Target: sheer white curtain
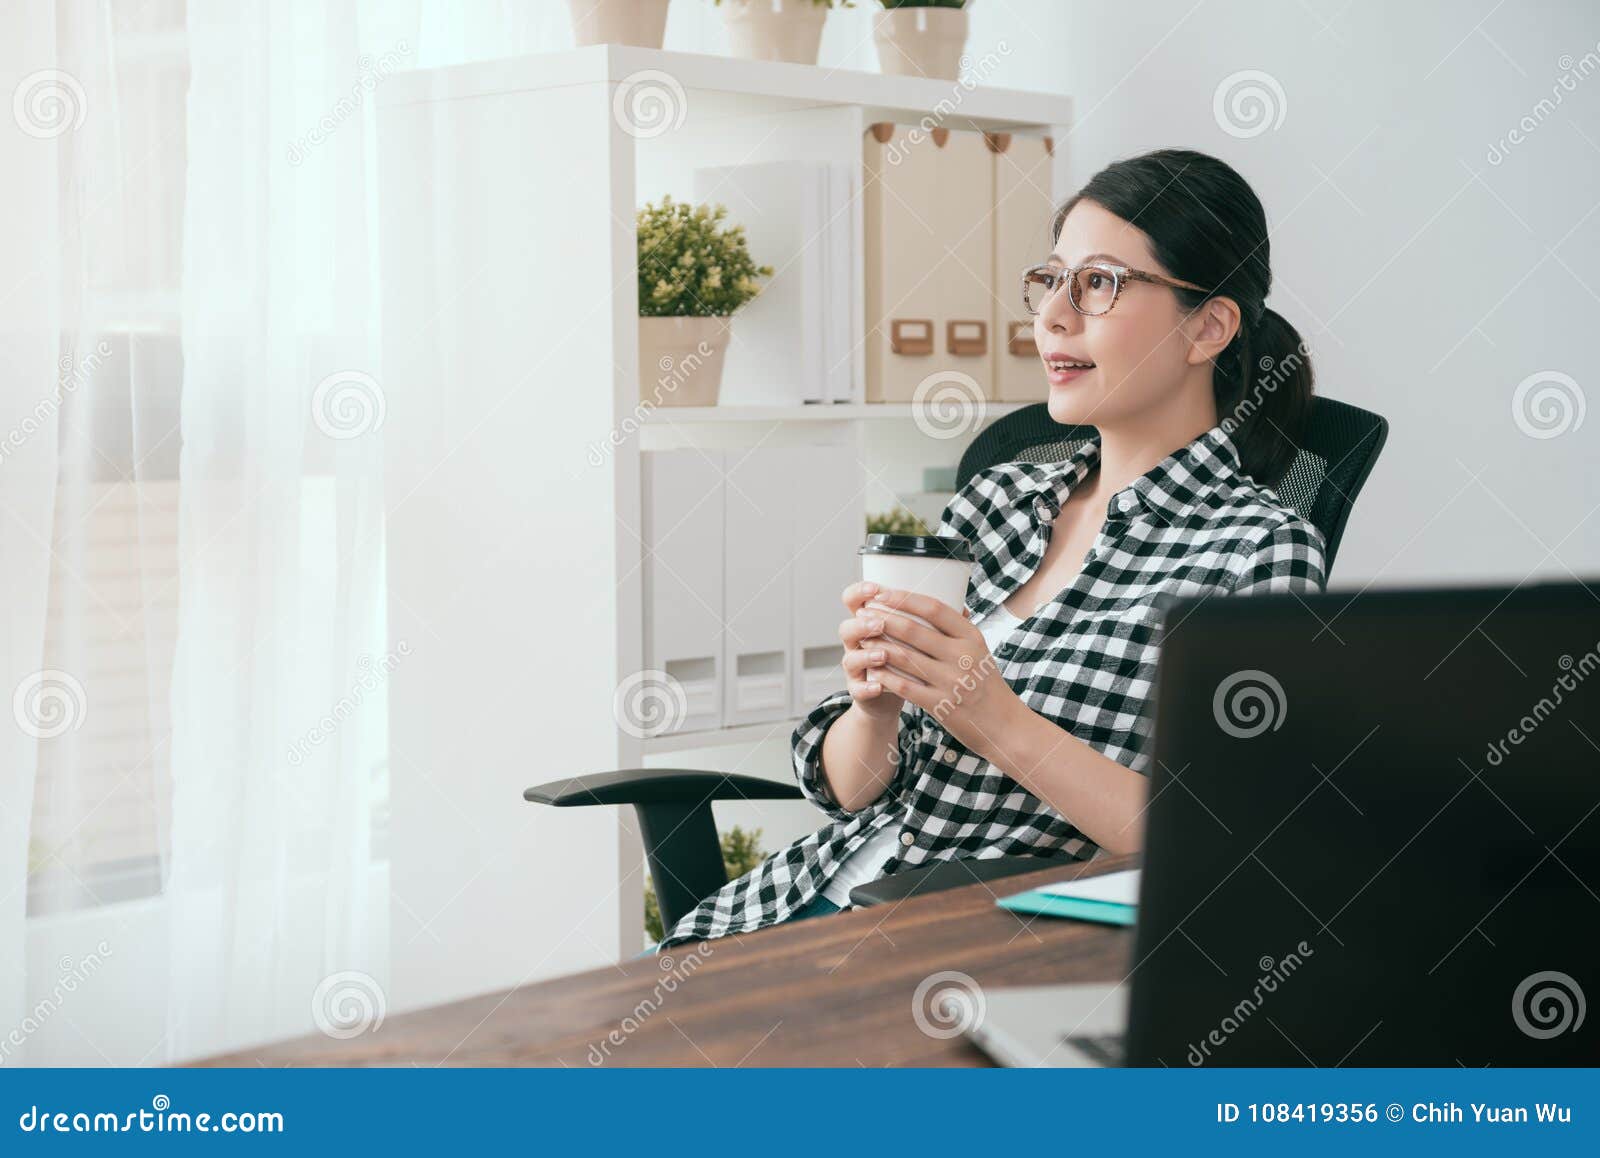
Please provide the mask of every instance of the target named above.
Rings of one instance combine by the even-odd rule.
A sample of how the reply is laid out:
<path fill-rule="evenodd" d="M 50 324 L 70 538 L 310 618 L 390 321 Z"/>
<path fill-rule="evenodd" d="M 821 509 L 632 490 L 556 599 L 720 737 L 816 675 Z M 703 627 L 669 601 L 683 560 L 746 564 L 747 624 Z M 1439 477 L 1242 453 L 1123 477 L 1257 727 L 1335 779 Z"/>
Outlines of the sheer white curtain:
<path fill-rule="evenodd" d="M 377 360 L 371 122 L 373 94 L 392 71 L 415 66 L 416 12 L 373 3 L 29 0 L 0 12 L 0 81 L 15 113 L 0 135 L 6 178 L 0 240 L 0 581 L 6 594 L 0 678 L 0 1064 L 166 1062 L 331 1025 L 383 1001 L 387 917 L 380 838 L 386 798 L 383 680 L 402 658 L 383 638 L 381 501 L 382 369 Z"/>

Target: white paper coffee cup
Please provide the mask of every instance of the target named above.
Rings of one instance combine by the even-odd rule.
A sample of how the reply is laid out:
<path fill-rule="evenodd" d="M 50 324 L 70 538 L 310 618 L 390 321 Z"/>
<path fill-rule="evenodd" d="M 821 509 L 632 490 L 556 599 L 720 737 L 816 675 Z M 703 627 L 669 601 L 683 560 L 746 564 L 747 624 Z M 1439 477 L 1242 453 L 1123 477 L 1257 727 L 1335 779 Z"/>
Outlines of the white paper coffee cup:
<path fill-rule="evenodd" d="M 876 584 L 881 588 L 892 588 L 927 595 L 944 602 L 958 612 L 964 607 L 974 555 L 966 540 L 958 537 L 893 534 L 871 534 L 859 551 L 862 561 L 862 579 Z M 903 609 L 890 607 L 873 599 L 864 604 L 890 615 L 901 615 L 929 627 L 928 621 Z M 887 664 L 889 670 L 908 678 L 916 677 Z M 892 635 L 893 619 L 886 619 L 887 629 Z"/>

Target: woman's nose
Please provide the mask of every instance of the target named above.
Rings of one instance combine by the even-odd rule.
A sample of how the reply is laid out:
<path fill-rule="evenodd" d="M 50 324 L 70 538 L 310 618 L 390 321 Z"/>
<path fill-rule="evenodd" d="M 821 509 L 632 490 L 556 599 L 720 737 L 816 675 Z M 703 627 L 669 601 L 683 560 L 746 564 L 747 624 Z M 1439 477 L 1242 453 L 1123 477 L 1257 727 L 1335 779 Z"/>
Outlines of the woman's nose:
<path fill-rule="evenodd" d="M 1082 330 L 1083 316 L 1072 305 L 1069 299 L 1067 288 L 1063 285 L 1051 294 L 1043 304 L 1036 318 L 1036 323 L 1042 326 L 1045 333 L 1076 333 Z"/>

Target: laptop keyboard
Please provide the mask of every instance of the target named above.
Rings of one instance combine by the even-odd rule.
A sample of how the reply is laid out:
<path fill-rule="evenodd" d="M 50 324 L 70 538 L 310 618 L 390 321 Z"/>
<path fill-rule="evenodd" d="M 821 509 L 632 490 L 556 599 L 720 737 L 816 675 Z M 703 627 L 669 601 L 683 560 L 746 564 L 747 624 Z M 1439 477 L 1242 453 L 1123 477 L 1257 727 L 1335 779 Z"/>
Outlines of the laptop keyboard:
<path fill-rule="evenodd" d="M 1102 1066 L 1114 1067 L 1123 1065 L 1124 1055 L 1124 1035 L 1120 1033 L 1106 1033 L 1102 1034 L 1070 1034 L 1065 1036 L 1065 1041 Z"/>

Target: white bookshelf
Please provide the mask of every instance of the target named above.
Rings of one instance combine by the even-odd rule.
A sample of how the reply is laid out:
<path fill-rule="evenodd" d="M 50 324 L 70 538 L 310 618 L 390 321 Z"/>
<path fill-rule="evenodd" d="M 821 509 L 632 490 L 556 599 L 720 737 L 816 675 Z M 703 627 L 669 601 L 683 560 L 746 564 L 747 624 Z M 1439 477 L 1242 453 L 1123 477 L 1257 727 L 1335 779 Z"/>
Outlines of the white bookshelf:
<path fill-rule="evenodd" d="M 1065 96 L 624 46 L 599 47 L 391 75 L 377 92 L 380 199 L 389 633 L 415 649 L 390 679 L 393 932 L 408 949 L 395 964 L 390 1005 L 407 1008 L 593 966 L 637 950 L 641 908 L 634 818 L 618 809 L 539 809 L 520 800 L 525 786 L 560 777 L 671 760 L 679 752 L 787 738 L 794 720 L 645 740 L 619 728 L 611 707 L 616 687 L 643 667 L 640 453 L 663 445 L 850 442 L 878 480 L 869 511 L 920 487 L 923 467 L 955 464 L 974 431 L 942 438 L 922 430 L 910 404 L 658 408 L 639 417 L 634 209 L 666 192 L 689 199 L 694 167 L 791 158 L 862 162 L 861 135 L 876 121 L 1067 138 L 1072 105 Z M 649 136 L 630 128 L 614 109 L 647 82 L 675 102 L 670 130 Z M 853 222 L 858 280 L 862 250 L 859 202 Z M 1021 404 L 988 402 L 983 423 Z M 483 928 L 502 929 L 497 944 L 483 944 Z M 760 773 L 791 778 L 786 762 Z"/>

